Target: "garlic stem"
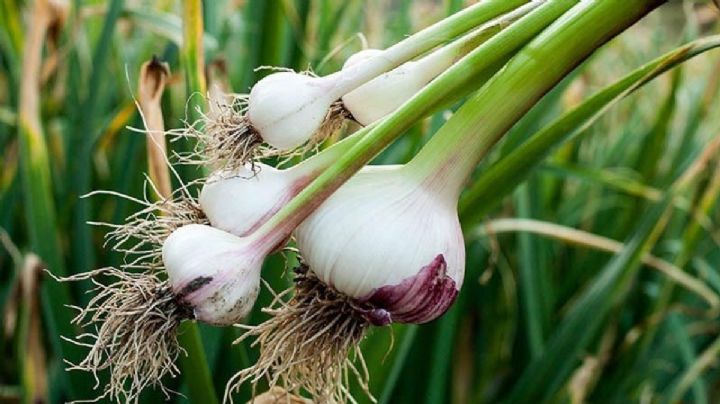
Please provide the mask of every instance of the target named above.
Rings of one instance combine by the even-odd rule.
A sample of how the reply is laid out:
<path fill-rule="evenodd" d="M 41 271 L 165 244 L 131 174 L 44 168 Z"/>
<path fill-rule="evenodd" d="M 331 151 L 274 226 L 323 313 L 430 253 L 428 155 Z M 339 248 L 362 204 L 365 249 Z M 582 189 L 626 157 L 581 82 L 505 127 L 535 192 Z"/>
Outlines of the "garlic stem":
<path fill-rule="evenodd" d="M 582 3 L 544 32 L 508 63 L 502 74 L 496 76 L 464 104 L 415 157 L 407 166 L 408 170 L 420 176 L 422 180 L 432 182 L 436 188 L 457 198 L 464 184 L 479 162 L 506 131 L 559 80 L 584 57 L 616 34 L 619 29 L 613 26 L 599 28 L 596 36 L 586 35 L 587 41 L 580 41 L 571 37 L 577 34 L 579 24 L 585 24 L 587 32 L 604 23 L 591 20 L 587 15 L 597 16 L 591 3 Z M 545 4 L 541 10 L 564 9 L 570 2 L 557 1 Z M 552 53 L 552 63 L 538 56 L 538 49 Z M 530 19 L 540 17 L 540 12 L 525 18 Z M 618 17 L 618 27 L 622 27 L 623 19 Z M 502 94 L 502 97 L 493 97 L 492 94 Z M 560 31 L 560 27 L 567 27 L 565 32 Z M 570 19 L 577 15 L 578 22 Z M 555 38 L 562 38 L 565 42 Z"/>
<path fill-rule="evenodd" d="M 366 125 L 379 120 L 390 114 L 458 60 L 513 22 L 535 9 L 546 0 L 529 3 L 513 11 L 487 23 L 447 45 L 442 47 L 419 59 L 408 62 L 365 83 L 354 90 L 342 96 L 343 105 L 356 121 L 362 125 Z M 369 49 L 357 53 L 347 60 L 343 68 L 345 72 L 351 67 L 384 51 Z"/>
<path fill-rule="evenodd" d="M 434 51 L 426 56 L 417 61 L 425 67 L 421 71 L 425 72 L 430 79 L 434 78 L 474 49 L 511 24 L 534 10 L 543 4 L 548 0 L 534 0 L 512 11 L 486 23 L 455 41 Z"/>
<path fill-rule="evenodd" d="M 568 15 L 556 22 L 508 63 L 503 74 L 496 76 L 460 108 L 455 115 L 428 143 L 406 167 L 414 173 L 423 172 L 422 180 L 434 182 L 438 188 L 457 197 L 464 184 L 479 162 L 513 123 L 551 88 L 547 83 L 555 83 L 589 53 L 606 42 L 641 13 L 650 8 L 648 4 L 659 3 L 648 0 L 625 8 L 629 8 L 627 17 L 615 9 L 617 25 L 601 26 L 609 21 L 607 17 L 603 17 L 604 21 L 599 21 L 601 13 L 596 10 L 603 8 L 592 3 L 581 3 Z M 586 35 L 586 42 L 571 38 L 582 24 L 587 31 L 598 29 L 596 36 Z M 552 64 L 537 56 L 538 49 L 551 52 L 553 60 Z M 562 5 L 558 2 L 548 4 L 547 8 Z M 503 94 L 503 97 L 492 97 L 491 94 Z M 566 33 L 559 30 L 567 25 Z M 577 22 L 570 19 L 577 15 Z"/>
<path fill-rule="evenodd" d="M 441 44 L 447 40 L 463 33 L 487 21 L 509 12 L 529 1 L 527 0 L 487 0 L 471 6 L 399 42 L 375 56 L 339 72 L 324 77 L 334 81 L 330 94 L 336 99 L 387 71 L 391 70 L 418 55 Z"/>
<path fill-rule="evenodd" d="M 270 240 L 276 244 L 280 243 L 318 206 L 349 178 L 372 159 L 377 154 L 427 113 L 446 102 L 453 94 L 460 92 L 474 80 L 478 74 L 502 61 L 578 2 L 578 0 L 560 0 L 544 4 L 470 53 L 434 80 L 391 115 L 379 122 L 375 126 L 362 129 L 356 136 L 362 136 L 350 150 L 344 154 L 258 229 L 253 235 L 260 240 Z"/>

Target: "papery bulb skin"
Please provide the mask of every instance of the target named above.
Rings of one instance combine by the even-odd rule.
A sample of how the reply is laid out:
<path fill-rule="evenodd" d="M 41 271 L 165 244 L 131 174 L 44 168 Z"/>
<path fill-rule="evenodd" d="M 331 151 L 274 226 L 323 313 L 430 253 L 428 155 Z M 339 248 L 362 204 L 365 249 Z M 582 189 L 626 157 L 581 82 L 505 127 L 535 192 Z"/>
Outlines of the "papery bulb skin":
<path fill-rule="evenodd" d="M 342 97 L 343 104 L 357 122 L 366 126 L 390 114 L 424 87 L 432 78 L 425 74 L 421 68 L 423 64 L 415 61 L 411 61 L 383 74 L 352 91 Z M 343 70 L 348 68 L 383 52 L 375 49 L 368 49 L 351 56 L 344 65 Z"/>
<path fill-rule="evenodd" d="M 248 110 L 248 118 L 253 128 L 266 143 L 281 151 L 288 151 L 300 146 L 309 140 L 322 124 L 335 98 L 330 92 L 334 82 L 333 76 L 317 77 L 291 72 L 279 72 L 267 76 L 254 85 L 249 95 Z"/>
<path fill-rule="evenodd" d="M 238 236 L 248 235 L 268 219 L 276 211 L 290 200 L 294 194 L 293 190 L 298 188 L 303 184 L 301 179 L 297 180 L 291 170 L 280 170 L 268 165 L 256 162 L 254 167 L 245 166 L 232 170 L 225 170 L 217 172 L 210 176 L 204 185 L 199 197 L 200 206 L 213 227 L 223 230 Z"/>
<path fill-rule="evenodd" d="M 456 199 L 429 190 L 426 185 L 413 179 L 399 166 L 369 166 L 362 170 L 341 187 L 298 227 L 296 234 L 299 249 L 305 261 L 318 278 L 336 290 L 355 299 L 360 305 L 367 304 L 366 319 L 377 326 L 392 322 L 421 323 L 433 320 L 445 312 L 453 302 L 463 281 L 465 260 L 464 242 L 456 210 Z"/>
<path fill-rule="evenodd" d="M 192 224 L 176 229 L 166 240 L 163 246 L 162 255 L 169 281 L 178 303 L 192 309 L 195 319 L 212 325 L 223 326 L 239 323 L 251 310 L 259 292 L 260 274 L 263 256 L 254 253 L 251 244 L 244 239 L 206 225 Z"/>

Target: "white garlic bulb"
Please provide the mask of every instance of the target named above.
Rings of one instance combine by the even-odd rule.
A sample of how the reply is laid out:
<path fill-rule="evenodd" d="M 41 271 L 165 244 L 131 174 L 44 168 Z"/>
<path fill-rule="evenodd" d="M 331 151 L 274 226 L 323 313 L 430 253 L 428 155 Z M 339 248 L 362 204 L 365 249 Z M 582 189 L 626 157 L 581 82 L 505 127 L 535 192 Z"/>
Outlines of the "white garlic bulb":
<path fill-rule="evenodd" d="M 394 322 L 424 323 L 444 313 L 454 300 L 463 281 L 465 261 L 464 241 L 456 210 L 456 196 L 435 192 L 421 181 L 417 180 L 401 166 L 371 166 L 363 169 L 340 188 L 297 228 L 296 233 L 299 249 L 305 261 L 320 280 L 344 294 L 373 307 L 368 313 L 368 320 L 375 324 Z"/>
<path fill-rule="evenodd" d="M 251 310 L 259 292 L 261 266 L 266 253 L 257 249 L 251 241 L 205 225 L 191 224 L 175 230 L 166 240 L 163 246 L 162 256 L 172 290 L 179 304 L 191 309 L 196 319 L 212 325 L 230 325 L 240 322 Z"/>
<path fill-rule="evenodd" d="M 294 174 L 297 170 L 281 170 L 265 164 L 257 163 L 253 169 L 247 166 L 241 167 L 232 171 L 221 171 L 210 176 L 203 187 L 199 197 L 200 206 L 210 222 L 212 226 L 228 232 L 238 236 L 246 236 L 256 229 L 276 211 L 286 204 L 304 184 L 303 180 L 297 181 Z"/>
<path fill-rule="evenodd" d="M 248 107 L 248 118 L 254 130 L 261 136 L 262 140 L 279 150 L 290 150 L 299 146 L 308 141 L 320 127 L 324 120 L 331 105 L 339 96 L 332 91 L 335 84 L 335 76 L 317 77 L 291 72 L 279 72 L 267 76 L 254 85 L 250 93 Z"/>
<path fill-rule="evenodd" d="M 417 61 L 409 61 L 390 71 L 385 73 L 366 83 L 342 97 L 343 105 L 357 122 L 366 126 L 390 114 L 411 98 L 433 79 L 451 64 L 452 58 L 442 52 L 432 54 Z M 351 67 L 369 58 L 378 56 L 382 51 L 375 49 L 367 49 L 353 55 L 344 63 L 343 70 Z"/>

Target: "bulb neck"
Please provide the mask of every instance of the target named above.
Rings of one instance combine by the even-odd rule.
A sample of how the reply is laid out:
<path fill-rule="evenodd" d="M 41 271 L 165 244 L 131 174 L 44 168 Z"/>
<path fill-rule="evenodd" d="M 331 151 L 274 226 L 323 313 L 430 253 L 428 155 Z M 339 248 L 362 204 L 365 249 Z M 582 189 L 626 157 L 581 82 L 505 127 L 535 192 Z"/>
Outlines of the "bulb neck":
<path fill-rule="evenodd" d="M 334 82 L 329 95 L 337 99 L 384 73 L 395 68 L 425 52 L 494 18 L 506 13 L 510 12 L 528 2 L 528 0 L 488 0 L 473 5 L 422 30 L 399 42 L 375 56 L 333 74 L 326 76 Z"/>
<path fill-rule="evenodd" d="M 373 128 L 373 124 L 343 139 L 330 147 L 295 165 L 284 170 L 289 177 L 290 188 L 287 197 L 291 200 L 297 195 L 311 182 L 356 145 L 367 131 Z M 291 216 L 279 221 L 273 221 L 271 217 L 284 207 L 284 204 L 277 204 L 275 208 L 268 212 L 267 215 L 272 223 L 263 223 L 254 231 L 247 235 L 252 239 L 253 248 L 261 250 L 268 254 L 275 251 L 279 246 L 283 245 L 297 226 L 303 220 L 298 217 L 305 217 L 317 207 L 318 203 L 311 206 L 306 206 L 295 212 Z"/>
<path fill-rule="evenodd" d="M 408 164 L 407 168 L 435 190 L 457 197 L 480 161 L 497 141 L 541 98 L 570 71 L 595 50 L 617 34 L 659 5 L 662 0 L 645 0 L 634 2 L 625 2 L 621 0 L 610 0 L 603 2 L 579 2 L 575 0 L 559 0 L 546 3 L 525 18 L 541 20 L 544 15 L 561 14 L 568 11 L 508 62 L 500 74 L 496 75 L 469 99 Z"/>
<path fill-rule="evenodd" d="M 437 76 L 456 62 L 493 36 L 509 25 L 542 5 L 547 0 L 538 0 L 526 4 L 510 12 L 484 24 L 478 28 L 466 34 L 448 45 L 444 46 L 421 58 L 418 63 L 422 66 L 420 70 L 426 75 L 428 81 Z"/>

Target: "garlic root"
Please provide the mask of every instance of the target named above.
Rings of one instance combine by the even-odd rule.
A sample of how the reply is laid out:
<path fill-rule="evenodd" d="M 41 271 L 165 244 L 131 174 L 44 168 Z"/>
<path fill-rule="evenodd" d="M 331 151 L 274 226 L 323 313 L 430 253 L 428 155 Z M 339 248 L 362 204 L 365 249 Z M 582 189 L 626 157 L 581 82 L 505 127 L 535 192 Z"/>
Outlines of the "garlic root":
<path fill-rule="evenodd" d="M 72 339 L 62 337 L 75 345 L 91 348 L 86 357 L 77 364 L 70 363 L 69 370 L 79 370 L 92 373 L 96 382 L 95 389 L 99 386 L 98 371 L 109 370 L 110 378 L 101 395 L 93 401 L 104 399 L 119 402 L 134 402 L 147 386 L 158 387 L 168 398 L 174 392 L 162 383 L 162 378 L 168 375 L 174 377 L 180 373 L 175 363 L 182 350 L 178 343 L 176 331 L 181 321 L 192 318 L 192 309 L 182 305 L 172 292 L 168 283 L 152 273 L 133 273 L 113 268 L 103 268 L 97 270 L 64 278 L 52 277 L 61 282 L 91 280 L 96 287 L 91 291 L 96 293 L 85 308 L 73 307 L 79 311 L 72 323 L 91 330 Z M 116 279 L 107 286 L 96 279 L 107 276 Z"/>
<path fill-rule="evenodd" d="M 357 381 L 371 400 L 376 402 L 369 390 L 369 374 L 360 349 L 360 344 L 371 324 L 362 313 L 364 312 L 353 299 L 338 292 L 318 279 L 306 265 L 300 265 L 295 271 L 294 288 L 277 295 L 271 307 L 262 310 L 272 317 L 258 326 L 237 325 L 246 332 L 235 343 L 254 337 L 253 346 L 259 345 L 260 357 L 254 365 L 239 372 L 227 383 L 224 401 L 232 401 L 232 395 L 242 384 L 249 382 L 254 386 L 264 378 L 271 387 L 279 385 L 291 392 L 305 391 L 318 402 L 355 402 L 350 393 L 348 384 L 351 376 Z M 290 301 L 283 301 L 283 297 L 291 290 L 295 292 Z"/>

